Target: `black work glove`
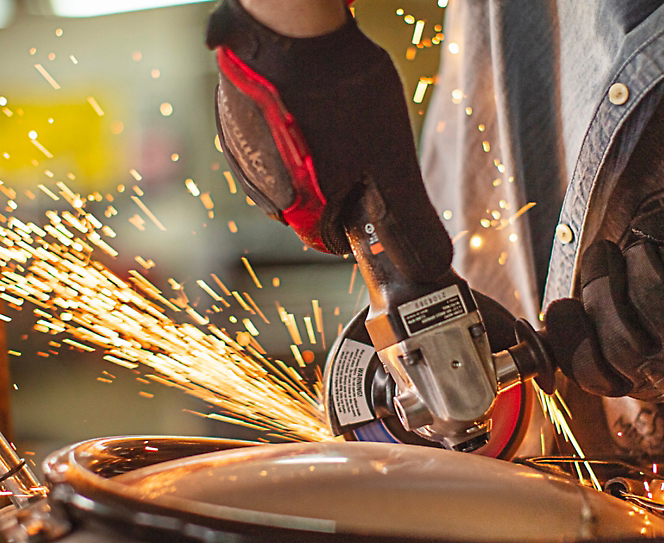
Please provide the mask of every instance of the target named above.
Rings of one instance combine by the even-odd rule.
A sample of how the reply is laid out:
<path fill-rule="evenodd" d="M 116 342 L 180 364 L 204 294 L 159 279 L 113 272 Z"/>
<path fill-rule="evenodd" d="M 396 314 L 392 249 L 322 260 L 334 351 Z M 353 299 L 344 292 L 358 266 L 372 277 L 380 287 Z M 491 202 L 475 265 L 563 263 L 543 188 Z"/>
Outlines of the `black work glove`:
<path fill-rule="evenodd" d="M 340 30 L 315 38 L 292 38 L 279 35 L 252 18 L 237 0 L 225 0 L 209 19 L 207 46 L 216 49 L 221 74 L 216 99 L 219 135 L 228 163 L 246 193 L 269 215 L 291 226 L 308 246 L 336 254 L 350 253 L 344 227 L 345 214 L 362 199 L 383 246 L 391 261 L 409 279 L 423 282 L 435 280 L 449 269 L 452 255 L 451 242 L 424 190 L 401 82 L 389 55 L 361 33 L 350 13 Z"/>
<path fill-rule="evenodd" d="M 664 402 L 664 224 L 664 210 L 656 198 L 630 224 L 630 239 L 623 253 L 613 242 L 602 241 L 592 244 L 584 254 L 581 265 L 582 303 L 574 299 L 563 299 L 552 303 L 545 316 L 545 325 L 551 347 L 564 374 L 590 393 L 608 396 L 629 395 L 639 399 L 654 402 Z"/>

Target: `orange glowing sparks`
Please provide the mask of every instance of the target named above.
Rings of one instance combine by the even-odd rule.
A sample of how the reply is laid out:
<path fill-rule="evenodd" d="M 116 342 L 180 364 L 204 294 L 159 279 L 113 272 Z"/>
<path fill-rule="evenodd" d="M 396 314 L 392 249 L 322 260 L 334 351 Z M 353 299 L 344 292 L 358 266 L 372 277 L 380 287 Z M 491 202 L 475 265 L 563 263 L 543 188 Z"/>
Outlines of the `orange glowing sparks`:
<path fill-rule="evenodd" d="M 166 117 L 171 116 L 174 110 L 173 107 L 169 102 L 165 102 L 160 105 L 159 109 L 161 114 Z"/>
<path fill-rule="evenodd" d="M 413 45 L 418 45 L 422 39 L 422 36 L 425 25 L 425 20 L 418 20 L 415 24 L 413 35 L 411 41 Z"/>
<path fill-rule="evenodd" d="M 229 190 L 231 194 L 235 194 L 237 193 L 237 189 L 234 178 L 233 178 L 232 174 L 228 171 L 224 171 L 223 174 L 229 186 Z"/>
<path fill-rule="evenodd" d="M 196 197 L 200 196 L 200 191 L 197 186 L 193 179 L 189 178 L 185 180 L 185 186 L 192 196 Z"/>
<path fill-rule="evenodd" d="M 57 90 L 61 88 L 59 84 L 55 80 L 41 64 L 35 64 L 34 66 L 37 70 L 52 87 Z"/>
<path fill-rule="evenodd" d="M 210 274 L 213 279 L 220 287 L 226 296 L 231 296 L 231 292 L 225 285 L 215 274 Z"/>
<path fill-rule="evenodd" d="M 305 326 L 309 340 L 310 344 L 316 344 L 316 339 L 312 323 L 312 320 L 310 316 L 305 316 L 303 319 L 305 323 Z"/>
<path fill-rule="evenodd" d="M 207 193 L 202 193 L 200 196 L 201 201 L 206 209 L 208 210 L 212 210 L 214 208 L 214 204 L 208 191 Z"/>
<path fill-rule="evenodd" d="M 261 318 L 266 324 L 270 324 L 270 322 L 258 306 L 251 296 L 247 292 L 243 292 L 244 297 L 248 300 L 251 306 L 254 310 Z"/>
<path fill-rule="evenodd" d="M 254 311 L 246 302 L 242 297 L 239 292 L 235 291 L 231 291 L 232 296 L 233 296 L 243 309 L 251 313 L 254 313 Z"/>
<path fill-rule="evenodd" d="M 257 287 L 257 288 L 261 289 L 263 288 L 261 283 L 253 269 L 251 265 L 246 257 L 241 257 L 241 259 L 244 265 L 251 277 Z"/>
<path fill-rule="evenodd" d="M 165 231 L 167 230 L 160 221 L 156 217 L 147 207 L 138 196 L 131 196 L 131 198 L 152 221 L 160 230 Z"/>
<path fill-rule="evenodd" d="M 504 228 L 509 225 L 514 224 L 515 221 L 525 213 L 536 205 L 536 202 L 529 202 L 523 206 L 513 215 L 506 220 L 501 221 L 501 225 L 496 228 L 496 230 L 500 230 Z M 510 241 L 514 241 L 511 238 Z"/>
<path fill-rule="evenodd" d="M 88 102 L 94 110 L 99 116 L 103 116 L 105 113 L 94 98 L 94 97 L 91 96 L 87 98 Z"/>
<path fill-rule="evenodd" d="M 290 347 L 294 357 L 300 367 L 304 368 L 306 365 L 297 345 L 291 345 Z"/>
<path fill-rule="evenodd" d="M 69 335 L 60 342 L 80 350 L 89 351 L 103 348 L 105 360 L 132 369 L 143 364 L 158 371 L 159 375 L 145 376 L 152 380 L 177 387 L 225 410 L 229 421 L 243 420 L 248 424 L 278 432 L 290 439 L 322 440 L 329 437 L 322 421 L 320 407 L 290 367 L 281 368 L 263 357 L 261 347 L 251 335 L 259 332 L 250 320 L 243 320 L 250 340 L 244 348 L 187 306 L 187 312 L 199 326 L 207 326 L 207 332 L 188 324 L 179 324 L 171 320 L 160 306 L 165 301 L 156 286 L 136 272 L 130 272 L 135 286 L 146 294 L 146 298 L 95 260 L 77 258 L 67 247 L 79 238 L 62 225 L 68 223 L 76 232 L 88 229 L 79 243 L 92 235 L 91 229 L 102 224 L 92 218 L 87 224 L 80 216 L 50 212 L 48 229 L 12 218 L 0 232 L 2 239 L 32 239 L 24 242 L 24 247 L 0 249 L 0 256 L 5 264 L 22 262 L 26 277 L 5 268 L 1 278 L 4 298 L 19 306 L 25 299 L 40 304 L 36 310 L 41 317 L 36 328 L 47 334 L 65 333 Z M 110 384 L 113 378 L 107 374 L 98 381 Z M 153 397 L 152 393 L 141 391 L 140 395 L 148 399 Z M 69 308 L 66 312 L 56 310 L 59 304 Z M 19 351 L 10 351 L 11 356 L 21 356 Z"/>

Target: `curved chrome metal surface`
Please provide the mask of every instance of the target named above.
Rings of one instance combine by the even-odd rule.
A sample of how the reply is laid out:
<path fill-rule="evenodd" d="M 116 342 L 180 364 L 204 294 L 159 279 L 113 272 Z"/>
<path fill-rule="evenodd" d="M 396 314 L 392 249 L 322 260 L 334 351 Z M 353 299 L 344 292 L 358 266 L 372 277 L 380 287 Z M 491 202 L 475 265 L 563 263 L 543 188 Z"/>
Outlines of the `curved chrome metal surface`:
<path fill-rule="evenodd" d="M 285 445 L 270 445 L 207 454 L 164 463 L 124 474 L 104 482 L 122 487 L 126 496 L 144 505 L 159 506 L 162 510 L 243 523 L 351 535 L 422 537 L 461 541 L 550 541 L 653 536 L 664 536 L 664 520 L 610 496 L 579 485 L 573 480 L 503 461 L 437 449 L 395 444 L 361 442 L 357 443 L 312 443 Z"/>

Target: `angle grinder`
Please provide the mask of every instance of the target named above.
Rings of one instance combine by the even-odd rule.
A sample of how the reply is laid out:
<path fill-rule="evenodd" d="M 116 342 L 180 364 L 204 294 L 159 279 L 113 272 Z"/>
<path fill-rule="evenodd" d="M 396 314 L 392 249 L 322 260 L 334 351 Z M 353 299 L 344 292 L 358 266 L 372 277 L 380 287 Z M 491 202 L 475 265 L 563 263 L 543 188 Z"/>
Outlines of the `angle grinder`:
<path fill-rule="evenodd" d="M 479 306 L 468 284 L 452 270 L 452 243 L 424 189 L 401 80 L 388 54 L 361 33 L 351 15 L 339 30 L 319 38 L 299 39 L 278 35 L 252 18 L 237 0 L 225 0 L 209 20 L 207 44 L 216 49 L 220 75 L 215 104 L 219 139 L 229 165 L 243 190 L 270 216 L 292 227 L 308 246 L 335 254 L 353 253 L 370 294 L 370 307 L 348 327 L 329 359 L 326 371 L 326 405 L 332 430 L 337 434 L 353 432 L 357 438 L 368 438 L 372 421 L 392 430 L 397 440 L 434 444 L 458 451 L 474 451 L 489 445 L 495 411 L 500 403 L 522 404 L 523 395 L 502 393 L 536 375 L 543 390 L 552 392 L 554 363 L 541 333 L 536 333 L 526 321 L 515 321 L 517 345 L 495 345 L 499 354 L 492 354 L 491 335 L 481 314 L 498 305 L 483 296 L 485 308 Z M 507 436 L 518 432 L 520 407 L 509 418 Z M 498 449 L 509 448 L 509 438 Z"/>
<path fill-rule="evenodd" d="M 370 305 L 350 322 L 329 353 L 324 374 L 325 407 L 329 426 L 334 434 L 362 441 L 384 441 L 436 446 L 467 452 L 477 451 L 487 456 L 510 457 L 518 446 L 528 425 L 532 388 L 523 384 L 533 377 L 544 392 L 553 393 L 555 362 L 546 343 L 546 331 L 536 332 L 526 320 L 517 320 L 496 301 L 470 289 L 465 281 L 450 268 L 439 281 L 428 283 L 410 281 L 393 265 L 391 255 L 374 247 L 381 242 L 378 232 L 389 235 L 380 218 L 370 217 L 372 206 L 360 201 L 345 221 L 351 246 L 369 290 Z"/>

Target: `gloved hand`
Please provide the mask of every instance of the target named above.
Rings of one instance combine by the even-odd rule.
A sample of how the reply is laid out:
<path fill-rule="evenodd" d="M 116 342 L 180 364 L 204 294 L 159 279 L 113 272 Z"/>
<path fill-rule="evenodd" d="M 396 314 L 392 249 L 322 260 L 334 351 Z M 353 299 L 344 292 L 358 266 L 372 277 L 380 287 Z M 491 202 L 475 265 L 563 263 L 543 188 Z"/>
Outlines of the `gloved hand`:
<path fill-rule="evenodd" d="M 252 18 L 237 0 L 225 0 L 209 19 L 207 46 L 217 49 L 220 77 L 216 100 L 219 134 L 227 161 L 244 190 L 267 214 L 291 226 L 307 245 L 333 254 L 350 253 L 344 227 L 344 214 L 362 198 L 386 253 L 396 267 L 409 279 L 419 282 L 433 281 L 450 269 L 452 244 L 427 196 L 422 181 L 401 81 L 388 54 L 362 34 L 349 12 L 346 23 L 336 31 L 316 38 L 293 38 L 279 35 Z"/>
<path fill-rule="evenodd" d="M 545 316 L 545 325 L 550 344 L 563 372 L 588 392 L 606 396 L 629 395 L 639 399 L 654 402 L 664 402 L 664 249 L 664 209 L 658 197 L 644 206 L 630 225 L 630 237 L 623 252 L 612 242 L 602 241 L 592 244 L 583 256 L 581 265 L 582 301 L 570 299 L 559 300 L 551 304 Z"/>

